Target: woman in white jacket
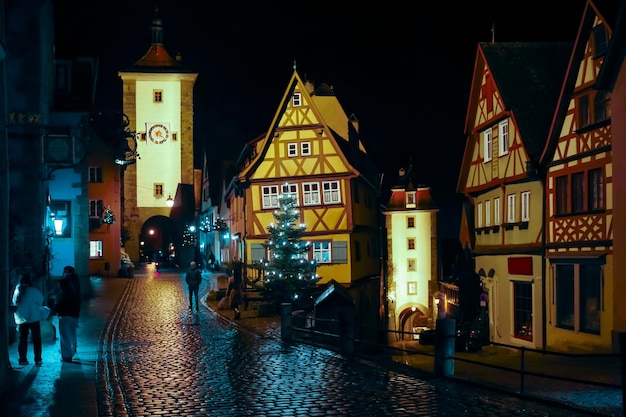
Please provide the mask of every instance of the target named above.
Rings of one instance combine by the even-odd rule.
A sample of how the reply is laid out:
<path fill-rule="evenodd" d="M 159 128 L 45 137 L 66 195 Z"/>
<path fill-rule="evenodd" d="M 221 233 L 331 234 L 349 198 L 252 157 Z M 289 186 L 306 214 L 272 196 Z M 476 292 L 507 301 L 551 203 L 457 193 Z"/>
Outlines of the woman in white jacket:
<path fill-rule="evenodd" d="M 35 363 L 39 367 L 42 363 L 42 345 L 40 321 L 42 319 L 41 310 L 44 298 L 42 293 L 37 288 L 33 287 L 30 274 L 25 273 L 21 275 L 19 283 L 16 287 L 12 299 L 12 303 L 17 307 L 14 316 L 15 322 L 18 326 L 19 336 L 18 346 L 19 362 L 20 365 L 28 365 L 27 354 L 29 332 L 32 338 Z"/>

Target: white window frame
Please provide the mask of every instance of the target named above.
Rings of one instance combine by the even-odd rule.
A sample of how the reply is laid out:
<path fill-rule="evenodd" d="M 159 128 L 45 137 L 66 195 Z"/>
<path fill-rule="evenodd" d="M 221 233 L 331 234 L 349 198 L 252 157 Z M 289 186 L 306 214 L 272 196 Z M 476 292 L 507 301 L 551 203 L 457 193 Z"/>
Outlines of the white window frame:
<path fill-rule="evenodd" d="M 491 226 L 491 202 L 490 200 L 486 200 L 484 203 L 485 219 L 485 226 L 487 227 Z"/>
<path fill-rule="evenodd" d="M 501 221 L 501 208 L 500 197 L 496 197 L 493 201 L 494 205 L 494 209 L 493 207 L 494 213 L 494 225 L 500 225 Z"/>
<path fill-rule="evenodd" d="M 510 194 L 508 195 L 507 196 L 507 223 L 515 223 L 516 221 L 516 214 L 515 210 L 516 200 L 516 194 Z"/>
<path fill-rule="evenodd" d="M 530 191 L 524 191 L 526 192 L 522 192 L 520 197 L 521 199 L 521 221 L 524 222 L 528 222 L 530 219 Z"/>
<path fill-rule="evenodd" d="M 89 258 L 92 259 L 99 259 L 103 258 L 104 254 L 103 253 L 103 242 L 100 240 L 90 240 L 89 243 Z"/>
<path fill-rule="evenodd" d="M 297 143 L 292 143 L 294 142 L 290 143 L 287 143 L 287 153 L 288 157 L 297 157 L 298 155 L 298 150 Z"/>
<path fill-rule="evenodd" d="M 320 205 L 320 187 L 318 182 L 306 182 L 302 183 L 303 205 L 307 206 L 312 205 Z"/>
<path fill-rule="evenodd" d="M 279 208 L 278 197 L 278 185 L 270 185 L 261 187 L 262 195 L 262 208 L 266 209 L 269 208 Z"/>
<path fill-rule="evenodd" d="M 498 130 L 499 132 L 499 156 L 507 155 L 509 151 L 509 126 L 508 119 L 500 121 Z"/>
<path fill-rule="evenodd" d="M 318 263 L 332 263 L 332 245 L 330 241 L 315 241 L 312 245 L 313 259 Z"/>
<path fill-rule="evenodd" d="M 482 202 L 478 202 L 476 207 L 477 207 L 476 215 L 477 217 L 476 219 L 477 223 L 477 227 L 483 227 L 483 204 Z"/>
<path fill-rule="evenodd" d="M 309 142 L 303 142 L 300 144 L 300 148 L 301 156 L 310 156 L 311 154 L 311 143 Z"/>
<path fill-rule="evenodd" d="M 341 192 L 340 185 L 339 181 L 323 181 L 322 184 L 323 196 L 323 200 L 324 204 L 334 204 L 341 203 Z"/>
<path fill-rule="evenodd" d="M 302 100 L 301 93 L 297 92 L 294 92 L 292 98 L 292 106 L 295 107 L 300 107 L 302 104 Z"/>
<path fill-rule="evenodd" d="M 297 184 L 283 184 L 281 187 L 281 193 L 287 195 L 289 195 L 295 198 L 295 205 L 299 207 L 299 199 L 298 188 Z"/>
<path fill-rule="evenodd" d="M 492 160 L 493 147 L 492 140 L 492 128 L 487 128 L 483 133 L 483 146 L 484 158 L 484 162 L 488 162 Z"/>

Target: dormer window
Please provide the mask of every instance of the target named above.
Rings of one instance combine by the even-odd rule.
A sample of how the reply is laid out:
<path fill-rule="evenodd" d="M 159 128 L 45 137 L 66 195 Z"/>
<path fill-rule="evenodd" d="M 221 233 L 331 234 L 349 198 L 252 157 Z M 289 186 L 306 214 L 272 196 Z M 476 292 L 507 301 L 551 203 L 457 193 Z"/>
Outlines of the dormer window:
<path fill-rule="evenodd" d="M 415 208 L 416 204 L 416 192 L 414 191 L 410 192 L 407 192 L 406 195 L 406 207 L 409 208 Z"/>
<path fill-rule="evenodd" d="M 301 97 L 301 93 L 297 92 L 295 92 L 293 93 L 292 102 L 292 106 L 295 107 L 300 107 L 302 104 Z"/>

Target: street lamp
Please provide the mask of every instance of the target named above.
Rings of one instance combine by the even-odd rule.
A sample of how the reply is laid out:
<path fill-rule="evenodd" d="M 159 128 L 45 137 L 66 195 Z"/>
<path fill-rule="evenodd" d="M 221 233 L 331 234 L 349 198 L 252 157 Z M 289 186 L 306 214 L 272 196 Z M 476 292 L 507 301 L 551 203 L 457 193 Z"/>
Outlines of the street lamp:
<path fill-rule="evenodd" d="M 167 199 L 166 202 L 167 207 L 173 207 L 174 203 L 174 200 L 172 198 L 171 194 L 170 194 Z"/>

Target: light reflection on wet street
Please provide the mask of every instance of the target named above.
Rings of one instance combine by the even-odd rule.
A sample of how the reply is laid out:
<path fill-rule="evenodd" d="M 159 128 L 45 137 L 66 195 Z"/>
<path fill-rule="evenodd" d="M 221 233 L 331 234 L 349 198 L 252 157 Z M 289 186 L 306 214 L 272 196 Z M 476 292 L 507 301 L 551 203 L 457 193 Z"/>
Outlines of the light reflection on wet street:
<path fill-rule="evenodd" d="M 162 415 L 207 416 L 486 416 L 544 416 L 566 417 L 590 415 L 555 406 L 439 379 L 420 378 L 362 360 L 345 358 L 336 353 L 306 345 L 286 345 L 276 340 L 263 338 L 243 330 L 204 307 L 197 313 L 188 310 L 187 292 L 182 273 L 162 271 L 158 273 L 152 271 L 147 275 L 136 277 L 129 284 L 103 333 L 101 359 L 98 365 L 98 416 L 139 416 Z"/>

